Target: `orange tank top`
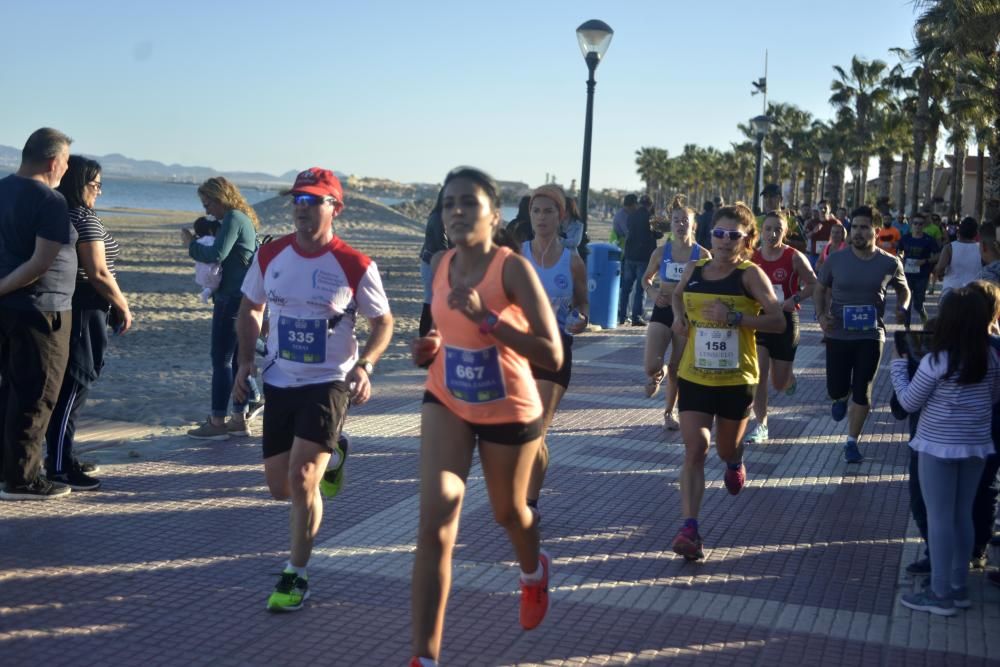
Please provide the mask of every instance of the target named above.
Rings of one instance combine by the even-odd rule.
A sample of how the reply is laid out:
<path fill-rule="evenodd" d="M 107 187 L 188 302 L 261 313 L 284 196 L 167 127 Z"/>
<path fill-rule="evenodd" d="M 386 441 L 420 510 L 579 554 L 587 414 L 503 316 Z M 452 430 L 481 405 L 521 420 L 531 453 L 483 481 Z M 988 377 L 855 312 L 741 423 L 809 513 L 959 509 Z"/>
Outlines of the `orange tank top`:
<path fill-rule="evenodd" d="M 429 368 L 426 389 L 458 417 L 475 424 L 528 423 L 542 416 L 542 405 L 528 361 L 491 335 L 480 333 L 478 325 L 459 312 L 448 307 L 447 298 L 450 291 L 450 265 L 456 252 L 453 248 L 443 256 L 437 268 L 433 281 L 432 315 L 437 329 L 442 337 L 442 347 Z M 475 286 L 486 308 L 498 312 L 503 322 L 527 333 L 529 325 L 520 307 L 510 302 L 503 288 L 502 272 L 506 259 L 514 252 L 508 248 L 499 246 L 480 283 Z"/>

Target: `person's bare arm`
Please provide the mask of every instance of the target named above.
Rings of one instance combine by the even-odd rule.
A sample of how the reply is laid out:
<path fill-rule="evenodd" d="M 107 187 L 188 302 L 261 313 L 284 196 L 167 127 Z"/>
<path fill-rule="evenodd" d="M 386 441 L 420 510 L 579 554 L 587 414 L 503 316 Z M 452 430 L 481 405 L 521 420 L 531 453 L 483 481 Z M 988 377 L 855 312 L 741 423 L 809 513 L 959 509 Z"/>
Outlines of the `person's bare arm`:
<path fill-rule="evenodd" d="M 369 326 L 369 334 L 364 347 L 361 353 L 360 358 L 376 364 L 389 345 L 393 331 L 393 316 L 389 311 L 380 316 L 366 318 Z M 351 401 L 356 405 L 361 405 L 368 401 L 371 395 L 371 379 L 361 366 L 357 365 L 348 372 L 345 379 L 350 389 Z"/>
<path fill-rule="evenodd" d="M 112 305 L 122 316 L 123 325 L 119 333 L 124 334 L 132 327 L 132 315 L 127 301 L 106 263 L 105 245 L 103 241 L 89 241 L 77 243 L 77 252 L 79 260 L 87 276 L 88 281 L 95 291 Z"/>
<path fill-rule="evenodd" d="M 31 257 L 7 275 L 0 279 L 0 296 L 13 292 L 38 280 L 51 266 L 64 244 L 36 236 L 34 251 Z"/>
<path fill-rule="evenodd" d="M 793 257 L 793 266 L 802 284 L 799 294 L 799 302 L 805 301 L 813 296 L 817 278 L 809 262 L 802 253 L 796 251 Z M 783 306 L 783 310 L 791 310 Z M 786 299 L 786 305 L 790 301 Z M 791 309 L 794 310 L 794 302 Z"/>

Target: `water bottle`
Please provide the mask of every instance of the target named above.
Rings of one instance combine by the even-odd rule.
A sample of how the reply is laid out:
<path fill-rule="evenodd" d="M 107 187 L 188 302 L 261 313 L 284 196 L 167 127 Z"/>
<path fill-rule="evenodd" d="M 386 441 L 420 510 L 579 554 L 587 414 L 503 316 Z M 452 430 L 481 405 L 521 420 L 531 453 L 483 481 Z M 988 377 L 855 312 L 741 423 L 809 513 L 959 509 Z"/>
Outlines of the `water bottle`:
<path fill-rule="evenodd" d="M 570 311 L 567 317 L 564 327 L 564 331 L 568 334 L 572 335 L 572 330 L 577 324 L 585 319 L 583 315 L 575 308 Z"/>

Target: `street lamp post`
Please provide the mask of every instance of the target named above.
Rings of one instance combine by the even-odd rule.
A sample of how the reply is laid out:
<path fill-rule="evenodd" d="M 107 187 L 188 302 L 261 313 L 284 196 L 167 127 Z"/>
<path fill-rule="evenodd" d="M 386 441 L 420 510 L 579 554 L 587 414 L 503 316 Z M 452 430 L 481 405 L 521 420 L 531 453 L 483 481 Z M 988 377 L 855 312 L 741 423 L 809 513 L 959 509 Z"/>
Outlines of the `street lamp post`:
<path fill-rule="evenodd" d="M 613 29 L 601 20 L 589 20 L 580 25 L 576 31 L 580 48 L 588 68 L 586 115 L 579 205 L 584 231 L 586 235 L 588 215 L 588 202 L 592 136 L 594 91 L 596 83 L 594 73 L 609 46 L 613 36 Z"/>
<path fill-rule="evenodd" d="M 756 215 L 761 215 L 760 196 L 763 187 L 763 154 L 764 150 L 763 146 L 764 140 L 769 131 L 772 120 L 767 115 L 760 115 L 750 119 L 751 128 L 757 139 L 757 149 L 755 173 L 753 201 L 753 209 Z"/>
<path fill-rule="evenodd" d="M 853 178 L 854 186 L 854 203 L 853 205 L 855 208 L 861 206 L 864 200 L 863 188 L 860 182 L 862 170 L 860 165 L 854 165 L 850 167 Z"/>
<path fill-rule="evenodd" d="M 826 199 L 826 184 L 827 172 L 829 163 L 832 158 L 832 151 L 828 148 L 824 148 L 817 152 L 822 165 L 822 182 L 820 194 L 820 200 Z"/>

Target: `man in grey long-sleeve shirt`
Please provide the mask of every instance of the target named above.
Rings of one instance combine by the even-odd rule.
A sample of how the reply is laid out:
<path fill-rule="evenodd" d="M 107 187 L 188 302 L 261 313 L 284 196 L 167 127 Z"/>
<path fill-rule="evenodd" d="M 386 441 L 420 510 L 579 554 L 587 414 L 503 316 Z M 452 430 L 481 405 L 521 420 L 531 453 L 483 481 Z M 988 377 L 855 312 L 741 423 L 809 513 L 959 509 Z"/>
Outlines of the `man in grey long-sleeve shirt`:
<path fill-rule="evenodd" d="M 848 436 L 843 450 L 847 463 L 858 463 L 864 459 L 856 444 L 870 410 L 871 388 L 879 365 L 885 334 L 884 312 L 887 289 L 891 285 L 896 293 L 900 307 L 905 310 L 909 305 L 910 295 L 902 265 L 896 257 L 876 248 L 871 207 L 861 206 L 851 214 L 851 249 L 831 254 L 820 270 L 814 294 L 816 311 L 827 342 L 827 391 L 833 402 L 831 413 L 834 420 L 839 421 L 848 415 Z"/>

